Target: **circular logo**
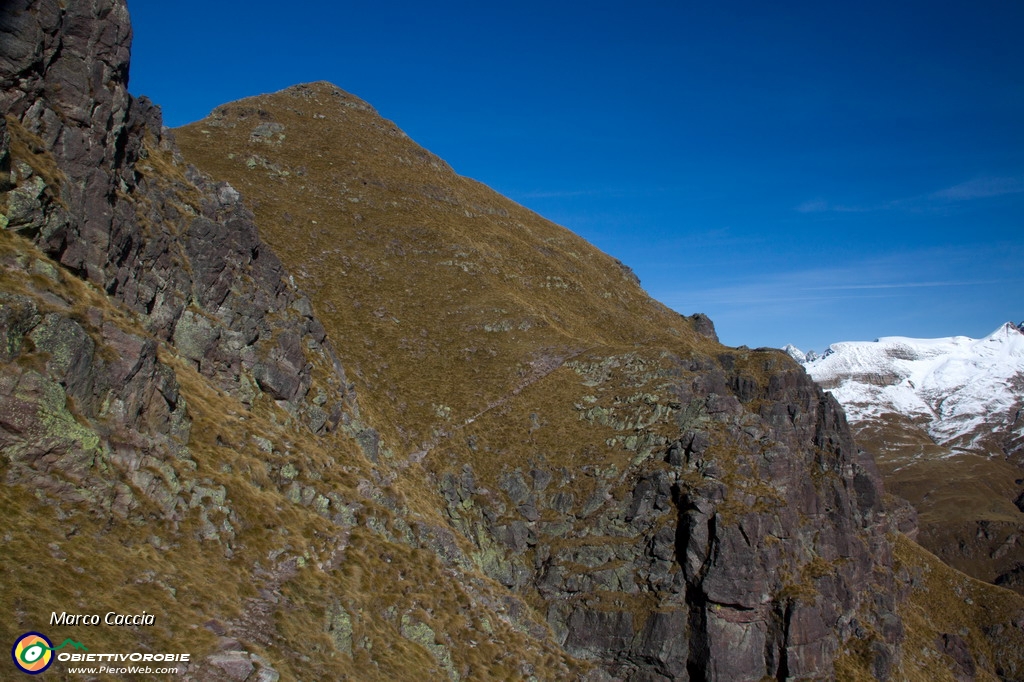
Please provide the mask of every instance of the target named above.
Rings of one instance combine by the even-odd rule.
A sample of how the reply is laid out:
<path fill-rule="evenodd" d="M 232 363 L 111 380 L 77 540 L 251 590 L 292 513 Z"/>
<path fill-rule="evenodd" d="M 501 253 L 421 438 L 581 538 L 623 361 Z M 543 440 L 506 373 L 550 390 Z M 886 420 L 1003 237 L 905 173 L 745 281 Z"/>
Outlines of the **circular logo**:
<path fill-rule="evenodd" d="M 43 634 L 36 632 L 27 632 L 17 639 L 12 649 L 12 657 L 16 666 L 22 671 L 29 674 L 40 674 L 49 667 L 53 661 L 54 655 L 52 649 L 52 642 Z"/>

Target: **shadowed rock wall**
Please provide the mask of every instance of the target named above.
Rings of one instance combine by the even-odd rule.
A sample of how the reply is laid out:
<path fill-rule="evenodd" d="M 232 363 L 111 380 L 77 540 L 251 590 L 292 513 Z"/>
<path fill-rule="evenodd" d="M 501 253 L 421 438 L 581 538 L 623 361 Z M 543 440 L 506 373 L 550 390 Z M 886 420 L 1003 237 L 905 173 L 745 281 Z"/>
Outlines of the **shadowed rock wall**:
<path fill-rule="evenodd" d="M 863 640 L 875 676 L 885 680 L 897 661 L 903 625 L 895 614 L 899 590 L 893 577 L 890 516 L 882 509 L 879 476 L 870 457 L 855 448 L 840 407 L 783 354 L 773 351 L 733 351 L 713 360 L 673 360 L 674 367 L 649 375 L 637 395 L 649 401 L 652 416 L 639 424 L 624 417 L 628 411 L 598 402 L 581 417 L 621 427 L 640 454 L 626 471 L 597 472 L 594 493 L 582 500 L 566 491 L 582 488 L 583 472 L 539 465 L 502 474 L 498 482 L 502 495 L 478 484 L 471 465 L 445 477 L 441 485 L 453 522 L 480 547 L 480 561 L 494 578 L 515 589 L 538 595 L 547 606 L 548 620 L 558 640 L 572 655 L 598 660 L 617 677 L 632 680 L 829 679 L 845 641 Z M 622 357 L 610 362 L 643 383 L 642 363 Z M 590 390 L 600 392 L 600 383 L 583 363 Z M 677 437 L 667 440 L 658 424 L 676 429 Z M 655 403 L 656 394 L 671 394 L 671 400 Z"/>

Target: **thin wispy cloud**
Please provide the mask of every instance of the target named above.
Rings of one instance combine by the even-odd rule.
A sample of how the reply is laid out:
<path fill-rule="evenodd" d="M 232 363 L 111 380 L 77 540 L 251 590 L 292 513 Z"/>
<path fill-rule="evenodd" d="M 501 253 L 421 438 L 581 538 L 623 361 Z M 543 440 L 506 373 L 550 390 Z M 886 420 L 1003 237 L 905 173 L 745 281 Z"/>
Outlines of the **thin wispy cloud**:
<path fill-rule="evenodd" d="M 651 291 L 654 296 L 682 313 L 706 312 L 715 323 L 724 342 L 737 344 L 757 337 L 779 347 L 787 343 L 822 349 L 834 341 L 872 338 L 885 335 L 936 336 L 959 334 L 983 334 L 1006 318 L 1020 317 L 1020 305 L 1014 293 L 1024 290 L 1024 277 L 1014 266 L 1024 254 L 1024 246 L 1003 243 L 967 246 L 963 245 L 899 251 L 833 265 L 752 274 L 740 277 L 735 269 L 720 277 L 689 281 L 690 286 L 675 284 L 671 290 Z M 985 318 L 975 330 L 956 326 L 957 311 L 980 310 L 988 306 L 1000 310 L 991 319 Z M 914 332 L 930 325 L 942 332 Z M 771 328 L 775 338 L 759 330 Z"/>
<path fill-rule="evenodd" d="M 879 209 L 866 206 L 848 206 L 841 204 L 831 204 L 821 199 L 817 199 L 797 205 L 797 213 L 863 213 L 866 211 L 875 211 Z"/>
<path fill-rule="evenodd" d="M 958 269 L 956 264 L 965 259 L 978 258 L 979 254 L 962 250 L 931 249 L 927 251 L 894 253 L 841 266 L 805 269 L 764 275 L 758 278 L 724 286 L 680 292 L 677 296 L 712 304 L 736 305 L 774 301 L 831 302 L 847 299 L 882 298 L 907 295 L 906 290 L 946 287 L 955 288 L 998 285 L 1020 280 L 1009 280 L 1005 278 L 944 278 L 935 276 L 945 269 Z"/>
<path fill-rule="evenodd" d="M 835 204 L 822 199 L 816 199 L 803 202 L 795 207 L 795 210 L 800 213 L 861 213 L 895 208 L 902 202 L 898 201 L 887 202 L 882 204 L 870 206 L 861 206 L 841 204 Z"/>
<path fill-rule="evenodd" d="M 894 289 L 915 288 L 968 286 L 1002 284 L 1006 283 L 1010 280 L 1000 279 L 992 279 L 988 280 L 954 280 L 911 282 L 902 282 L 859 284 L 844 284 L 810 287 L 803 289 L 809 291 L 832 291 L 851 290 Z"/>
<path fill-rule="evenodd" d="M 820 198 L 805 201 L 795 206 L 795 211 L 802 214 L 825 213 L 857 213 L 894 210 L 917 211 L 932 209 L 940 209 L 952 202 L 964 202 L 1024 193 L 1024 177 L 982 177 L 963 182 L 931 193 L 898 199 L 870 205 L 856 205 L 836 204 Z"/>
<path fill-rule="evenodd" d="M 935 199 L 951 201 L 966 201 L 989 198 L 1013 194 L 1024 193 L 1024 178 L 1018 177 L 986 177 L 971 180 L 933 193 L 930 197 Z"/>
<path fill-rule="evenodd" d="M 651 196 L 670 194 L 680 200 L 689 198 L 684 189 L 670 186 L 645 185 L 636 187 L 620 186 L 621 187 L 611 186 L 581 189 L 540 189 L 525 191 L 510 189 L 505 190 L 508 196 L 517 199 L 556 199 L 582 197 L 606 197 L 625 198 Z"/>
<path fill-rule="evenodd" d="M 571 197 L 592 196 L 601 194 L 605 192 L 599 190 L 551 190 L 549 191 L 538 191 L 513 193 L 517 198 L 528 199 L 573 198 Z"/>
<path fill-rule="evenodd" d="M 810 213 L 827 212 L 831 208 L 828 202 L 820 199 L 804 201 L 796 207 L 795 211 L 802 213 Z"/>

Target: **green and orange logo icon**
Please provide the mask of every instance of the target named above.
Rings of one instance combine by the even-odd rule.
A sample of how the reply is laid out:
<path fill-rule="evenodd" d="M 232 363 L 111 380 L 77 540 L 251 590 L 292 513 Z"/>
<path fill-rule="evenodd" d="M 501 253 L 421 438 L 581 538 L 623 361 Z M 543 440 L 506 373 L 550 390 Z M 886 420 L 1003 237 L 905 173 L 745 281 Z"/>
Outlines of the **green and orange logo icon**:
<path fill-rule="evenodd" d="M 51 642 L 44 634 L 37 632 L 27 632 L 19 637 L 15 642 L 12 648 L 12 658 L 16 667 L 27 674 L 38 674 L 43 672 L 52 664 L 54 656 L 53 652 L 69 644 L 74 648 L 89 651 L 84 645 L 69 638 L 57 647 L 53 647 Z"/>
<path fill-rule="evenodd" d="M 12 649 L 12 657 L 16 666 L 22 671 L 29 674 L 39 674 L 48 668 L 52 663 L 54 657 L 52 643 L 45 635 L 37 632 L 27 632 L 17 639 Z"/>

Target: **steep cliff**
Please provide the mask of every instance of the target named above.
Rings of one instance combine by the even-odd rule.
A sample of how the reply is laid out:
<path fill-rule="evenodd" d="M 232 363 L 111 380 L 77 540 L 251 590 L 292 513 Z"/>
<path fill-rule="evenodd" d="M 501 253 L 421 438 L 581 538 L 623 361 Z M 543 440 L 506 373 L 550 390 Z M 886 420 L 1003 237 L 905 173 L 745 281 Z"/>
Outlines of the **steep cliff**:
<path fill-rule="evenodd" d="M 571 234 L 452 171 L 357 99 L 323 83 L 223 106 L 209 119 L 177 133 L 187 165 L 153 105 L 126 92 L 130 27 L 122 0 L 15 0 L 0 8 L 0 100 L 7 115 L 0 130 L 0 442 L 6 527 L 0 564 L 5 639 L 32 629 L 83 641 L 96 651 L 191 651 L 181 673 L 191 679 L 524 679 L 732 680 L 897 678 L 927 662 L 930 674 L 951 679 L 965 670 L 1021 677 L 1022 603 L 965 582 L 955 589 L 971 603 L 955 614 L 930 596 L 955 579 L 908 543 L 894 559 L 895 529 L 871 459 L 855 447 L 841 410 L 781 351 L 722 348 L 705 317 L 683 318 L 648 298 L 628 269 Z M 153 613 L 155 626 L 87 629 L 52 625 L 50 613 Z"/>
<path fill-rule="evenodd" d="M 829 677 L 845 643 L 857 632 L 867 639 L 868 663 L 881 677 L 889 672 L 900 636 L 886 516 L 872 463 L 856 452 L 839 409 L 786 356 L 772 351 L 729 351 L 696 331 L 695 319 L 684 319 L 652 301 L 615 262 L 572 235 L 471 181 L 461 178 L 357 99 L 327 84 L 313 84 L 220 107 L 210 118 L 176 132 L 188 158 L 256 197 L 264 237 L 282 254 L 331 331 L 348 341 L 339 352 L 352 373 L 364 409 L 385 436 L 378 460 L 401 478 L 409 465 L 423 467 L 440 486 L 452 525 L 472 542 L 468 557 L 493 579 L 525 596 L 566 650 L 628 679 L 760 679 L 765 676 Z"/>

